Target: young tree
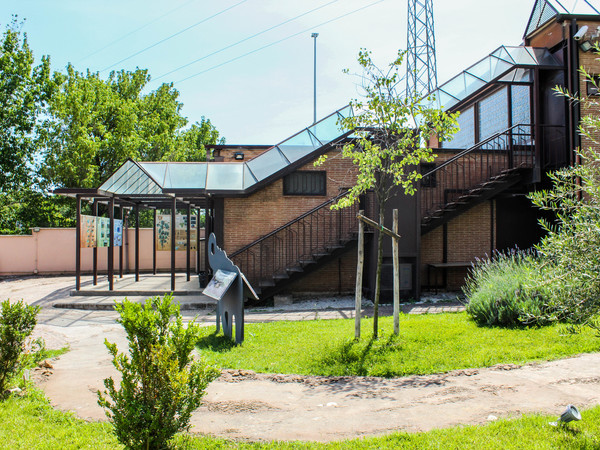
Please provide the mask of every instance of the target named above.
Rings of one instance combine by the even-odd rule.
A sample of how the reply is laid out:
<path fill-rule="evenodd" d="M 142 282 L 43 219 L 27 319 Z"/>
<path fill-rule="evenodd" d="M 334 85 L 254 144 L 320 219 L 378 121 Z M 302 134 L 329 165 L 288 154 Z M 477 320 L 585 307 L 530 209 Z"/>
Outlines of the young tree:
<path fill-rule="evenodd" d="M 129 352 L 120 354 L 116 344 L 105 341 L 115 367 L 122 375 L 119 384 L 111 377 L 104 380 L 105 392 L 98 391 L 98 403 L 104 408 L 119 441 L 129 449 L 165 449 L 168 441 L 178 432 L 188 429 L 191 415 L 200 405 L 208 384 L 219 375 L 219 370 L 195 359 L 192 354 L 200 333 L 199 326 L 192 321 L 187 326 L 183 325 L 179 304 L 175 302 L 171 295 L 148 299 L 144 305 L 126 300 L 115 305 L 120 317 L 117 321 L 124 327 L 129 344 Z"/>
<path fill-rule="evenodd" d="M 415 193 L 417 181 L 421 178 L 418 167 L 420 163 L 433 161 L 435 156 L 428 146 L 429 139 L 435 134 L 440 139 L 445 139 L 455 131 L 457 114 L 448 114 L 431 106 L 432 99 L 407 96 L 398 90 L 401 82 L 400 70 L 405 52 L 399 52 L 397 57 L 385 71 L 376 66 L 371 57 L 371 52 L 361 48 L 358 57 L 358 61 L 363 70 L 362 78 L 363 100 L 354 99 L 350 103 L 354 111 L 354 115 L 342 119 L 341 123 L 345 128 L 354 130 L 355 139 L 342 148 L 342 157 L 352 159 L 358 170 L 357 182 L 333 208 L 343 208 L 351 205 L 358 201 L 360 196 L 371 190 L 375 193 L 379 213 L 378 224 L 383 227 L 386 202 L 401 189 L 407 196 Z M 378 337 L 378 313 L 381 279 L 383 233 L 378 232 L 378 251 L 374 305 L 374 337 Z M 317 163 L 322 163 L 325 157 L 321 157 Z"/>

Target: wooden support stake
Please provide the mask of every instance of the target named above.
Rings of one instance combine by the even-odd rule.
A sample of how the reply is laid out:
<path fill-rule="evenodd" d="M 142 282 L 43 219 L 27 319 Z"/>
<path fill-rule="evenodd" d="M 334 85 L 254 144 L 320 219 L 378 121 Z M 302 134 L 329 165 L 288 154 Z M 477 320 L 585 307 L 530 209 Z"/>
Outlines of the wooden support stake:
<path fill-rule="evenodd" d="M 364 259 L 364 223 L 359 219 L 358 244 L 358 255 L 356 279 L 355 294 L 355 339 L 359 339 L 360 337 L 361 312 L 362 298 L 362 283 Z M 359 216 L 365 213 L 362 209 L 359 212 Z"/>
<path fill-rule="evenodd" d="M 398 239 L 392 239 L 393 253 L 393 270 L 394 274 L 393 283 L 393 310 L 394 318 L 393 322 L 394 332 L 395 336 L 399 334 L 399 302 L 400 292 L 399 253 L 399 244 Z M 398 209 L 393 209 L 393 232 L 397 235 L 399 226 L 398 221 Z"/>
<path fill-rule="evenodd" d="M 357 214 L 357 218 L 361 221 L 370 226 L 380 231 L 394 239 L 398 240 L 402 237 L 401 236 L 395 232 L 386 228 L 387 227 L 381 226 L 376 222 L 366 217 L 362 214 L 360 212 Z"/>

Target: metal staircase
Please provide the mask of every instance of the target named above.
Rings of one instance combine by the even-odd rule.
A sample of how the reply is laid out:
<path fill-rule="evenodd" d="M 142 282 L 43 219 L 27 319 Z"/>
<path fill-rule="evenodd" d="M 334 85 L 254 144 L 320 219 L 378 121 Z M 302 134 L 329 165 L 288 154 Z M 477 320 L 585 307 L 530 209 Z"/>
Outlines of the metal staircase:
<path fill-rule="evenodd" d="M 268 298 L 279 292 L 292 282 L 337 258 L 354 247 L 357 239 L 358 223 L 356 216 L 359 210 L 364 208 L 364 201 L 362 206 L 356 204 L 345 209 L 332 210 L 331 206 L 339 200 L 346 193 L 342 193 L 311 210 L 244 247 L 231 254 L 230 258 L 242 271 L 257 290 L 261 298 Z"/>
<path fill-rule="evenodd" d="M 464 212 L 527 179 L 535 165 L 535 147 L 532 126 L 519 124 L 497 134 L 461 152 L 447 160 L 434 169 L 424 174 L 421 183 L 421 233 L 425 234 Z"/>

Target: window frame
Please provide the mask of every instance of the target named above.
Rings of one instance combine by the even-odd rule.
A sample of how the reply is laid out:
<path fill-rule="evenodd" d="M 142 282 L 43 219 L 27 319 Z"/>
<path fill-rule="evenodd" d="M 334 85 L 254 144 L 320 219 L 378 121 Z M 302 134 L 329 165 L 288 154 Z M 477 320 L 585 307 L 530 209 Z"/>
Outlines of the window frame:
<path fill-rule="evenodd" d="M 302 170 L 298 170 L 284 176 L 282 184 L 283 196 L 294 196 L 317 197 L 327 197 L 327 171 Z M 319 176 L 323 178 L 323 188 L 322 192 L 318 193 L 292 192 L 290 192 L 286 180 L 289 180 L 292 175 L 306 175 Z"/>

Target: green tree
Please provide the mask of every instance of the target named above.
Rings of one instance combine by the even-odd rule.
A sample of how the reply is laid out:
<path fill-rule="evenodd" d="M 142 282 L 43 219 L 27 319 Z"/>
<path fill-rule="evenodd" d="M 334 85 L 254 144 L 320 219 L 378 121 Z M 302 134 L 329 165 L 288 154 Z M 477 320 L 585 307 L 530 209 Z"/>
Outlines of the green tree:
<path fill-rule="evenodd" d="M 44 193 L 35 172 L 40 160 L 36 158 L 40 144 L 36 132 L 36 126 L 56 87 L 50 76 L 50 57 L 42 57 L 40 65 L 34 66 L 34 56 L 28 44 L 26 34 L 21 32 L 22 24 L 16 18 L 7 26 L 0 43 L 0 233 L 15 233 L 24 231 L 33 224 L 31 215 L 51 213 L 48 197 Z M 45 213 L 31 210 L 26 203 L 30 199 L 36 199 L 36 206 L 44 205 Z"/>
<path fill-rule="evenodd" d="M 397 57 L 384 71 L 374 64 L 370 52 L 361 48 L 357 60 L 363 70 L 362 78 L 363 100 L 354 99 L 350 103 L 356 114 L 340 120 L 345 128 L 354 130 L 355 139 L 342 148 L 342 157 L 351 159 L 358 170 L 357 182 L 333 208 L 343 208 L 351 205 L 358 201 L 360 196 L 369 191 L 374 191 L 379 211 L 378 224 L 383 227 L 386 202 L 401 189 L 407 196 L 415 193 L 417 181 L 421 178 L 418 168 L 420 163 L 433 161 L 435 156 L 427 144 L 433 134 L 444 140 L 455 131 L 457 114 L 448 114 L 431 106 L 431 99 L 406 96 L 397 89 L 402 81 L 399 71 L 405 54 L 399 51 Z M 378 253 L 376 275 L 376 286 L 374 300 L 374 337 L 378 337 L 378 310 L 380 294 L 382 260 L 383 256 L 383 233 L 378 232 Z M 319 164 L 325 159 L 320 158 Z"/>
<path fill-rule="evenodd" d="M 144 161 L 187 161 L 203 155 L 204 145 L 217 143 L 218 133 L 208 120 L 192 126 L 189 130 L 183 129 L 188 122 L 181 114 L 182 103 L 178 100 L 179 92 L 170 84 L 164 84 L 146 95 L 143 91 L 150 79 L 147 70 L 138 69 L 132 72 L 123 70 L 111 73 L 105 81 L 96 73 L 88 72 L 84 74 L 68 65 L 66 74 L 55 75 L 61 87 L 52 98 L 47 119 L 41 129 L 45 144 L 43 176 L 53 185 L 67 187 L 97 187 L 128 158 Z"/>

